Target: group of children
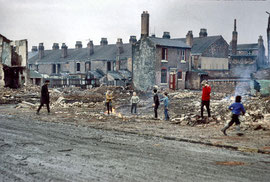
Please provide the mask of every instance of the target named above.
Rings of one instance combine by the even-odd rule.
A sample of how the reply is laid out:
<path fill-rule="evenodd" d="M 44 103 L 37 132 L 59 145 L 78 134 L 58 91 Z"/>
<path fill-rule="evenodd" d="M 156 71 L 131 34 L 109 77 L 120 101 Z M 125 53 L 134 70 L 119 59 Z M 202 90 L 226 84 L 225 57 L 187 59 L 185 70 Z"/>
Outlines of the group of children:
<path fill-rule="evenodd" d="M 245 115 L 245 109 L 242 103 L 241 102 L 241 96 L 236 96 L 235 101 L 235 103 L 234 103 L 227 108 L 232 111 L 232 118 L 230 122 L 226 124 L 224 128 L 220 131 L 222 131 L 224 135 L 227 135 L 226 130 L 230 127 L 235 123 L 238 132 L 240 129 L 240 124 L 239 117 L 241 114 Z M 157 91 L 156 87 L 153 91 L 153 96 L 154 118 L 158 120 L 158 110 L 160 103 L 160 102 L 164 102 L 164 117 L 165 121 L 170 119 L 168 111 L 169 111 L 169 102 L 168 93 L 164 91 L 164 97 L 160 100 Z M 133 115 L 133 110 L 136 115 L 137 111 L 137 105 L 140 101 L 139 97 L 136 94 L 134 91 L 130 101 L 131 105 L 131 112 Z M 112 107 L 111 103 L 113 98 L 112 96 L 113 92 L 107 91 L 106 96 L 106 104 L 108 112 L 109 115 L 110 111 L 112 112 Z"/>

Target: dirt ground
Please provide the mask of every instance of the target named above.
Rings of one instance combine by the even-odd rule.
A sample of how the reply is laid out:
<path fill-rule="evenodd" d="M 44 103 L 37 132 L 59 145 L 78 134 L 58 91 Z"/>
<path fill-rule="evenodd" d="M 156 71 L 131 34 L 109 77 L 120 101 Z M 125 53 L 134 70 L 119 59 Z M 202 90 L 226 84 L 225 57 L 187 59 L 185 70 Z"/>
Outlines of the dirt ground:
<path fill-rule="evenodd" d="M 211 93 L 211 109 L 212 117 L 203 119 L 199 118 L 200 110 L 200 98 L 201 92 L 184 90 L 178 91 L 169 91 L 170 107 L 169 106 L 170 121 L 163 121 L 163 104 L 159 109 L 159 120 L 153 119 L 152 93 L 138 93 L 141 101 L 138 106 L 138 114 L 130 114 L 130 98 L 133 91 L 120 87 L 101 87 L 95 89 L 87 90 L 83 90 L 75 88 L 69 89 L 51 89 L 51 115 L 47 114 L 45 107 L 41 110 L 41 115 L 36 115 L 36 110 L 39 104 L 39 88 L 35 88 L 35 92 L 28 93 L 28 91 L 20 93 L 24 97 L 19 97 L 17 92 L 11 93 L 2 93 L 2 98 L 11 99 L 12 106 L 1 110 L 0 112 L 12 115 L 21 118 L 34 119 L 49 122 L 72 123 L 76 125 L 86 125 L 95 128 L 120 131 L 162 137 L 173 140 L 178 140 L 230 148 L 244 151 L 266 153 L 270 153 L 270 98 L 253 97 L 248 95 L 243 95 L 243 103 L 247 111 L 246 115 L 241 118 L 241 129 L 244 136 L 238 136 L 233 126 L 228 131 L 228 136 L 224 136 L 220 130 L 230 119 L 230 112 L 227 108 L 234 100 L 234 96 L 221 93 Z M 110 115 L 106 114 L 105 101 L 105 92 L 109 89 L 114 91 L 114 99 L 113 103 L 114 113 Z M 11 97 L 16 98 L 17 102 L 12 101 Z M 161 91 L 158 96 L 162 97 Z"/>

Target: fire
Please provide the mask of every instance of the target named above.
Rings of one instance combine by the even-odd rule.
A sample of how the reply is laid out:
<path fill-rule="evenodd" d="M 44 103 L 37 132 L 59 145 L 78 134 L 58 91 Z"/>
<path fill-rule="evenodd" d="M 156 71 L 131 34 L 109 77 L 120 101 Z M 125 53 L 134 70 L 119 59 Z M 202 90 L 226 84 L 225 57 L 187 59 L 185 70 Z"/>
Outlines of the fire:
<path fill-rule="evenodd" d="M 124 116 L 119 112 L 118 114 L 115 109 L 116 108 L 112 108 L 112 110 L 111 114 L 121 118 Z M 105 111 L 105 114 L 107 114 L 107 111 Z"/>

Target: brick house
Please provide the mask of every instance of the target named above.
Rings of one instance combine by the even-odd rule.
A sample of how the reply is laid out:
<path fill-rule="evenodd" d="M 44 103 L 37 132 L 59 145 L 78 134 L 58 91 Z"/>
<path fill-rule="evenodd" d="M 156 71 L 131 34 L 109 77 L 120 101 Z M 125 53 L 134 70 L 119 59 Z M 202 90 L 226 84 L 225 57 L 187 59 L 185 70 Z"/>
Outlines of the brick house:
<path fill-rule="evenodd" d="M 205 79 L 217 77 L 223 77 L 229 74 L 228 61 L 228 50 L 229 46 L 228 44 L 221 35 L 213 36 L 207 36 L 207 30 L 203 28 L 200 30 L 199 37 L 193 37 L 192 31 L 188 31 L 186 38 L 179 38 L 175 40 L 180 40 L 186 42 L 187 45 L 191 46 L 191 49 L 189 69 L 186 76 L 186 88 L 191 89 L 200 89 L 201 85 L 201 81 Z"/>

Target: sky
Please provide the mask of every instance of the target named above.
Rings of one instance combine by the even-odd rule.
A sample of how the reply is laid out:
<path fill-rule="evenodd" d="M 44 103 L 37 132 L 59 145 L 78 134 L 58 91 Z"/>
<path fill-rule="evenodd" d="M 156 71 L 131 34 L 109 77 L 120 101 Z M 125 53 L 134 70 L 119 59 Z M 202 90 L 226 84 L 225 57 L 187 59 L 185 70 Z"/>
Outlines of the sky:
<path fill-rule="evenodd" d="M 222 35 L 225 40 L 230 43 L 232 35 L 234 19 L 237 19 L 238 43 L 257 43 L 259 35 L 263 36 L 265 47 L 267 42 L 266 31 L 269 16 L 266 11 L 270 12 L 270 0 L 0 0 L 0 33 L 11 40 L 27 39 L 29 50 L 43 41 L 45 49 L 51 49 L 54 43 L 65 43 L 70 48 L 75 48 L 75 41 L 82 41 L 84 48 L 90 38 L 95 45 L 99 45 L 102 37 L 107 37 L 109 44 L 115 44 L 118 38 L 122 38 L 124 43 L 128 43 L 130 35 L 134 35 L 140 38 L 141 24 L 141 13 L 146 10 L 150 15 L 150 34 L 155 33 L 156 37 L 162 37 L 164 31 L 170 32 L 171 38 L 181 38 L 185 37 L 188 31 L 192 29 L 194 37 L 198 37 L 200 28 L 206 28 L 209 36 L 214 35 Z"/>

